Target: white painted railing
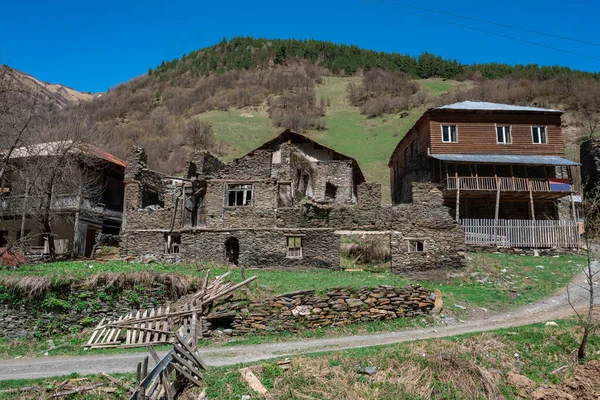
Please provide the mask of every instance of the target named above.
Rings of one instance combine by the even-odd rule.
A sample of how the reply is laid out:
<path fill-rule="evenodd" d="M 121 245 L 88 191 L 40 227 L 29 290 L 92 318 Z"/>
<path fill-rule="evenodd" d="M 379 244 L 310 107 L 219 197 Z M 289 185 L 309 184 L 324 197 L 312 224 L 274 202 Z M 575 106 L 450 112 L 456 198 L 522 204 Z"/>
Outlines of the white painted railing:
<path fill-rule="evenodd" d="M 469 190 L 496 191 L 500 185 L 500 191 L 529 191 L 530 186 L 532 192 L 546 192 L 550 191 L 550 185 L 548 180 L 543 179 L 508 177 L 448 177 L 446 183 L 446 189 L 451 190 Z"/>
<path fill-rule="evenodd" d="M 477 245 L 491 245 L 511 247 L 534 248 L 547 248 L 552 247 L 579 248 L 579 233 L 577 223 L 570 220 L 524 220 L 502 219 L 497 220 L 491 219 L 464 219 L 460 221 L 464 231 L 466 244 Z"/>

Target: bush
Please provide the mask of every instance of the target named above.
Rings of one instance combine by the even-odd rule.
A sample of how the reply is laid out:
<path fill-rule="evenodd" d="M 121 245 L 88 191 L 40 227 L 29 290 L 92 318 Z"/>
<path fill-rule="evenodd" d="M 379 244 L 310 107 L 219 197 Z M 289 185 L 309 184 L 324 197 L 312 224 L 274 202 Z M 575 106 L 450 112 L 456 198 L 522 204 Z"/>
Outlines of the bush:
<path fill-rule="evenodd" d="M 0 267 L 11 268 L 16 268 L 26 263 L 26 261 L 24 256 L 12 250 L 6 250 L 0 247 Z"/>

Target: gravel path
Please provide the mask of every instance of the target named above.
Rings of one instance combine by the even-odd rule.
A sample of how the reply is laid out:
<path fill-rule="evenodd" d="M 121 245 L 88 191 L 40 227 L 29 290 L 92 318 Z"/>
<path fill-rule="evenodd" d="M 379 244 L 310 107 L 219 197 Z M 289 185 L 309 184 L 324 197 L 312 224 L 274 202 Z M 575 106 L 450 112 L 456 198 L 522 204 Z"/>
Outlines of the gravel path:
<path fill-rule="evenodd" d="M 506 312 L 448 325 L 402 331 L 285 342 L 272 343 L 256 345 L 206 348 L 199 350 L 200 355 L 209 366 L 220 366 L 231 365 L 305 353 L 322 352 L 390 344 L 432 338 L 452 336 L 466 333 L 481 332 L 502 328 L 513 327 L 563 318 L 574 314 L 567 301 L 566 288 L 553 296 L 544 300 Z M 102 371 L 107 373 L 134 372 L 137 363 L 148 354 L 138 353 L 104 355 L 47 357 L 41 358 L 23 358 L 11 360 L 0 360 L 0 380 L 28 379 L 66 375 L 75 372 L 81 374 L 96 374 Z M 587 300 L 583 297 L 585 293 L 581 286 L 586 280 L 582 273 L 575 280 L 572 286 L 571 295 L 578 307 L 585 307 Z M 594 270 L 600 270 L 600 264 L 595 263 Z"/>

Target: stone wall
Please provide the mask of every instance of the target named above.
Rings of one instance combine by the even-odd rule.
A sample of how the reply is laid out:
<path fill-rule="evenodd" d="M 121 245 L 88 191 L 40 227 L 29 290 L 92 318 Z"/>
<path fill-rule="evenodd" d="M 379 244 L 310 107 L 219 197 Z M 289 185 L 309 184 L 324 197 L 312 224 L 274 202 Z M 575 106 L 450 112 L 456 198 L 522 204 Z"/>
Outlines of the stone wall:
<path fill-rule="evenodd" d="M 266 300 L 217 305 L 206 318 L 213 330 L 223 330 L 232 335 L 241 335 L 249 333 L 263 333 L 275 331 L 300 331 L 306 329 L 318 328 L 381 320 L 388 320 L 405 317 L 414 317 L 428 314 L 435 306 L 436 294 L 427 289 L 419 286 L 408 286 L 403 288 L 390 286 L 379 286 L 375 288 L 335 288 L 321 295 L 310 290 L 278 295 Z"/>
<path fill-rule="evenodd" d="M 226 242 L 232 238 L 236 238 L 239 245 L 239 264 L 250 267 L 279 267 L 283 268 L 300 267 L 339 268 L 340 260 L 340 237 L 334 233 L 333 229 L 315 230 L 291 229 L 245 229 L 211 230 L 190 229 L 179 231 L 181 240 L 179 257 L 183 259 L 220 263 L 226 262 Z M 129 231 L 122 235 L 122 250 L 132 255 L 152 254 L 160 257 L 165 250 L 165 232 L 140 230 L 142 231 Z M 302 242 L 302 258 L 287 258 L 287 237 L 300 237 Z"/>
<path fill-rule="evenodd" d="M 6 300 L 0 303 L 0 332 L 9 338 L 24 337 L 32 337 L 34 333 L 51 335 L 69 333 L 96 326 L 104 318 L 116 319 L 132 310 L 152 308 L 172 301 L 178 298 L 166 285 L 157 283 L 151 286 L 144 286 L 142 291 L 134 288 L 117 293 L 112 293 L 108 290 L 104 291 L 101 287 L 90 289 L 76 285 L 65 287 L 55 288 L 44 298 L 20 298 L 13 302 Z M 190 285 L 190 294 L 199 289 Z"/>
<path fill-rule="evenodd" d="M 242 335 L 250 333 L 265 333 L 271 331 L 295 331 L 322 327 L 426 315 L 433 309 L 436 302 L 436 294 L 420 286 L 409 286 L 402 288 L 390 286 L 379 286 L 375 288 L 334 288 L 323 294 L 316 294 L 311 290 L 284 294 L 257 301 L 242 301 L 220 302 L 210 309 L 204 324 L 205 336 L 215 336 L 224 331 L 232 335 Z M 50 294 L 53 300 L 31 299 L 21 300 L 16 304 L 0 303 L 0 330 L 8 338 L 31 337 L 35 334 L 53 334 L 73 332 L 95 327 L 102 318 L 116 319 L 132 310 L 156 308 L 175 300 L 164 285 L 157 284 L 142 290 L 124 292 L 116 296 L 99 295 L 96 291 L 73 286 L 69 291 Z M 190 294 L 199 288 L 190 286 Z M 136 302 L 131 301 L 135 296 Z"/>
<path fill-rule="evenodd" d="M 271 168 L 272 154 L 270 151 L 262 150 L 256 150 L 243 157 L 231 161 L 224 166 L 218 177 L 222 179 L 245 180 L 267 179 L 271 178 Z"/>

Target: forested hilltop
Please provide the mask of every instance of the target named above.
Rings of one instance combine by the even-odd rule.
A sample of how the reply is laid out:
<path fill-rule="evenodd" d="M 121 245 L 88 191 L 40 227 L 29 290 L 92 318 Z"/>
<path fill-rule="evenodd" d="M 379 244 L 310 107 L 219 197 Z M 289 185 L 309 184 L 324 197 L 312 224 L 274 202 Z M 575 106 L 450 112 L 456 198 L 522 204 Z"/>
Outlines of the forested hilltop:
<path fill-rule="evenodd" d="M 427 107 L 467 100 L 476 100 L 564 109 L 565 135 L 571 158 L 575 157 L 577 141 L 581 136 L 593 133 L 600 125 L 600 75 L 557 66 L 485 64 L 467 65 L 426 53 L 418 57 L 379 52 L 314 40 L 235 38 L 164 63 L 145 74 L 113 88 L 98 98 L 78 106 L 78 110 L 88 116 L 93 126 L 105 140 L 107 150 L 123 158 L 131 144 L 146 147 L 152 168 L 174 174 L 181 172 L 190 153 L 196 149 L 209 149 L 226 160 L 243 155 L 287 128 L 306 134 L 328 146 L 357 159 L 369 180 L 387 185 L 389 181 L 387 162 L 393 148 Z"/>
<path fill-rule="evenodd" d="M 378 68 L 406 73 L 413 79 L 424 79 L 434 77 L 462 80 L 467 79 L 477 71 L 486 79 L 495 79 L 513 75 L 533 79 L 545 79 L 564 73 L 575 73 L 598 78 L 598 73 L 575 71 L 567 67 L 556 66 L 540 66 L 536 64 L 522 65 L 513 65 L 494 63 L 475 64 L 467 65 L 426 52 L 417 57 L 395 53 L 378 52 L 360 48 L 354 45 L 348 45 L 316 40 L 270 39 L 247 37 L 235 37 L 229 41 L 225 39 L 216 45 L 198 50 L 171 61 L 164 61 L 155 69 L 150 69 L 149 74 L 165 75 L 175 75 L 189 71 L 196 74 L 208 75 L 213 72 L 221 72 L 233 70 L 247 70 L 285 64 L 291 59 L 304 59 L 327 69 L 332 73 L 351 75 L 363 70 L 370 70 Z"/>

